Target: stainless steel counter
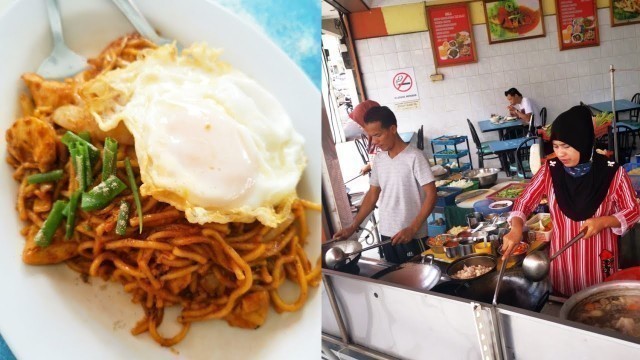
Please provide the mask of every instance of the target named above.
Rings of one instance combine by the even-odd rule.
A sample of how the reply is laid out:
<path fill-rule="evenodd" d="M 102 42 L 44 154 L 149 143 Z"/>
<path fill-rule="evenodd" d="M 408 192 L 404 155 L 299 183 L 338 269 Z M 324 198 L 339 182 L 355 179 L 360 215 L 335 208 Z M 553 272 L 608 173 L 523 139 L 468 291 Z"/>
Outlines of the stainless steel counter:
<path fill-rule="evenodd" d="M 640 342 L 607 330 L 601 330 L 558 318 L 563 299 L 551 297 L 539 313 L 505 305 L 494 306 L 444 294 L 407 288 L 367 277 L 328 270 L 322 270 L 325 280 L 324 287 L 331 287 L 331 291 L 323 288 L 323 308 L 322 317 L 323 341 L 339 345 L 353 354 L 364 354 L 360 358 L 389 359 L 393 358 L 414 359 L 434 358 L 469 359 L 555 359 L 563 358 L 592 359 L 602 358 L 633 359 L 640 357 Z M 370 276 L 383 269 L 388 268 L 390 264 L 375 259 L 361 259 L 360 274 Z"/>

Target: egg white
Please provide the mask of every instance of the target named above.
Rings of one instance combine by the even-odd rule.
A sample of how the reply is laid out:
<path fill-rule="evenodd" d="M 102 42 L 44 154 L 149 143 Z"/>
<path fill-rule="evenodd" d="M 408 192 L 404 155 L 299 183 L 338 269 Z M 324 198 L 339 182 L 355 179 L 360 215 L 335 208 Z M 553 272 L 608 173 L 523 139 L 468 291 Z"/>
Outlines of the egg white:
<path fill-rule="evenodd" d="M 87 99 L 87 103 L 102 131 L 112 130 L 122 121 L 135 138 L 135 149 L 142 179 L 141 193 L 168 203 L 185 212 L 188 221 L 202 224 L 210 222 L 224 223 L 232 221 L 251 222 L 257 219 L 264 224 L 274 227 L 289 215 L 291 204 L 296 198 L 296 186 L 306 165 L 302 137 L 294 130 L 290 119 L 275 97 L 250 78 L 217 59 L 220 52 L 201 44 L 196 44 L 178 54 L 174 45 L 166 45 L 153 50 L 147 50 L 141 58 L 124 68 L 105 73 L 88 83 L 81 92 Z"/>

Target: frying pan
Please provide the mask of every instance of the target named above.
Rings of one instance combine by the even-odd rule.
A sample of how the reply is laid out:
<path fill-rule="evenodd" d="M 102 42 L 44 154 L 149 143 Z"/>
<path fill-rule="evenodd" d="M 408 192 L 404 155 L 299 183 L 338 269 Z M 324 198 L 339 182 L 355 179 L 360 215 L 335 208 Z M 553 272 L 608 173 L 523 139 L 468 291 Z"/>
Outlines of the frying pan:
<path fill-rule="evenodd" d="M 439 281 L 441 276 L 441 270 L 438 266 L 434 264 L 434 255 L 430 254 L 425 256 L 418 255 L 407 262 L 381 271 L 373 275 L 372 278 L 382 280 L 396 284 L 403 285 L 411 288 L 423 290 L 429 290 L 435 286 Z M 415 262 L 419 257 L 423 257 L 421 262 Z M 429 263 L 424 262 L 429 258 Z"/>
<path fill-rule="evenodd" d="M 502 304 L 538 312 L 544 307 L 551 288 L 550 284 L 548 280 L 537 282 L 533 282 L 526 279 L 520 268 L 516 268 L 505 271 L 499 291 L 498 297 L 500 304 Z M 460 283 L 450 282 L 446 282 L 439 284 L 432 288 L 432 291 L 460 297 L 467 299 L 491 304 L 493 299 L 499 274 L 498 272 L 494 271 L 486 275 L 469 282 Z"/>

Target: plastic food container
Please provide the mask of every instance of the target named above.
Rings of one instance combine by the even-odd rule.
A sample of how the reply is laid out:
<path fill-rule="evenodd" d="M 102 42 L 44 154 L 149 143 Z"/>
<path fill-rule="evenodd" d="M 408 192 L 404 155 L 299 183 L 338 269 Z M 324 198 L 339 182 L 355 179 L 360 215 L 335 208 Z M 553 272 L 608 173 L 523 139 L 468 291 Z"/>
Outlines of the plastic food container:
<path fill-rule="evenodd" d="M 552 223 L 547 224 L 548 231 L 543 231 L 537 230 L 539 226 L 540 220 L 550 219 L 550 214 L 546 213 L 538 213 L 528 220 L 525 225 L 530 228 L 530 232 L 534 234 L 529 240 L 542 241 L 546 241 L 546 242 L 550 241 L 551 237 L 552 230 Z"/>
<path fill-rule="evenodd" d="M 478 242 L 480 243 L 476 243 L 474 246 L 475 253 L 480 253 L 491 254 L 491 242 L 487 242 L 486 244 L 483 242 Z"/>

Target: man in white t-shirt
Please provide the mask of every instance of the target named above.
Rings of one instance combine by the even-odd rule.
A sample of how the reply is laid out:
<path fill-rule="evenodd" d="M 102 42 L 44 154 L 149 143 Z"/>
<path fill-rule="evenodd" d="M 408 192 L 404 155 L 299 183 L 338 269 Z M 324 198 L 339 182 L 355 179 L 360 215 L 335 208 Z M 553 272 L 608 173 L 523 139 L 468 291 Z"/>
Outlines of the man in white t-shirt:
<path fill-rule="evenodd" d="M 397 121 L 392 111 L 386 106 L 377 106 L 368 110 L 364 116 L 365 130 L 371 138 L 374 145 L 381 149 L 374 159 L 370 181 L 370 188 L 364 198 L 360 209 L 351 225 L 339 231 L 334 235 L 333 239 L 345 239 L 351 236 L 378 203 L 379 215 L 379 231 L 383 240 L 392 239 L 392 245 L 386 245 L 382 247 L 385 258 L 389 262 L 402 263 L 419 254 L 425 249 L 424 242 L 427 236 L 427 218 L 434 208 L 436 200 L 436 191 L 434 179 L 429 164 L 421 150 L 402 141 L 397 131 Z"/>
<path fill-rule="evenodd" d="M 509 103 L 507 107 L 511 116 L 515 116 L 523 122 L 523 124 L 528 125 L 532 115 L 534 118 L 534 128 L 541 126 L 541 118 L 540 120 L 538 109 L 535 103 L 530 99 L 522 96 L 522 94 L 515 88 L 511 88 L 504 93 Z"/>

